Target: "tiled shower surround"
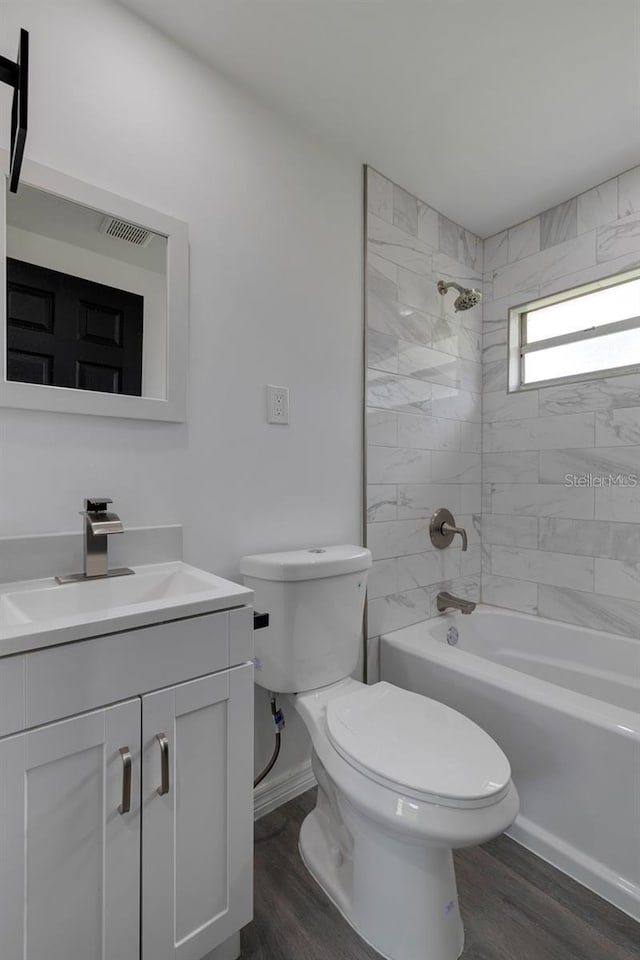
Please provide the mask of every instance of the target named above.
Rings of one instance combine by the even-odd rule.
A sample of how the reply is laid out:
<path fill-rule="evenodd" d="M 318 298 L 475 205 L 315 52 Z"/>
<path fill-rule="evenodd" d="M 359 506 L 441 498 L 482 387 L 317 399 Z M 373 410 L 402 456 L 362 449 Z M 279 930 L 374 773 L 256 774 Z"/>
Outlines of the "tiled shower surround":
<path fill-rule="evenodd" d="M 367 542 L 375 558 L 370 580 L 368 620 L 370 637 L 431 617 L 435 612 L 435 597 L 444 582 L 457 594 L 479 600 L 481 559 L 478 529 L 481 504 L 481 356 L 482 314 L 479 308 L 455 314 L 453 289 L 444 298 L 436 289 L 437 279 L 453 280 L 466 286 L 480 286 L 482 277 L 482 241 L 369 168 L 367 172 L 367 264 L 366 295 L 368 356 L 367 415 L 368 450 L 367 463 Z M 469 535 L 469 551 L 462 553 L 458 537 L 447 551 L 437 550 L 431 546 L 427 531 L 430 515 L 439 507 L 448 507 Z"/>
<path fill-rule="evenodd" d="M 510 394 L 506 393 L 506 351 L 508 307 L 640 266 L 640 166 L 530 220 L 485 241 L 483 376 L 483 559 L 482 598 L 486 602 L 640 639 L 640 372 Z M 568 486 L 567 476 L 598 478 L 589 486 Z M 609 476 L 627 478 L 626 485 L 603 485 Z"/>
<path fill-rule="evenodd" d="M 507 394 L 507 314 L 510 306 L 640 266 L 640 167 L 483 242 L 376 173 L 367 170 L 367 307 L 368 371 L 367 541 L 375 556 L 369 591 L 369 637 L 434 616 L 436 593 L 443 588 L 472 599 L 640 638 L 640 478 L 640 403 L 640 373 Z M 470 535 L 469 553 L 461 553 L 458 537 L 446 551 L 434 551 L 428 538 L 428 519 L 437 506 L 448 506 Z M 484 266 L 483 305 L 464 313 L 453 313 L 454 292 L 443 299 L 435 287 L 440 277 L 478 287 Z M 567 486 L 566 475 L 627 476 L 628 486 Z"/>

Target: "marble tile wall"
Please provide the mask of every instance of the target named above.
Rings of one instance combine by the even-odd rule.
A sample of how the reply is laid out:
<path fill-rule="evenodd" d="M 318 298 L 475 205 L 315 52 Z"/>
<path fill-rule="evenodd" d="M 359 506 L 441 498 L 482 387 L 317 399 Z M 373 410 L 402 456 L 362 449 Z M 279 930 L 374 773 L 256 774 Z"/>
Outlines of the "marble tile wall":
<path fill-rule="evenodd" d="M 368 625 L 371 680 L 376 678 L 376 638 L 381 634 L 434 616 L 436 593 L 443 588 L 475 600 L 479 599 L 481 562 L 480 543 L 481 475 L 482 309 L 454 313 L 454 293 L 441 297 L 436 287 L 439 278 L 478 287 L 482 278 L 482 241 L 370 168 L 367 179 L 366 307 L 367 315 L 367 543 L 373 553 L 374 563 L 369 582 Z M 429 517 L 440 506 L 447 506 L 469 533 L 469 550 L 463 553 L 457 540 L 447 551 L 433 549 L 428 536 Z M 550 221 L 549 232 L 564 229 L 565 217 Z"/>
<path fill-rule="evenodd" d="M 483 428 L 482 595 L 484 602 L 640 638 L 640 480 L 629 479 L 626 486 L 567 486 L 566 475 L 640 477 L 640 372 L 507 395 L 507 310 L 514 305 L 640 265 L 640 166 L 546 212 L 484 241 L 483 360 Z"/>

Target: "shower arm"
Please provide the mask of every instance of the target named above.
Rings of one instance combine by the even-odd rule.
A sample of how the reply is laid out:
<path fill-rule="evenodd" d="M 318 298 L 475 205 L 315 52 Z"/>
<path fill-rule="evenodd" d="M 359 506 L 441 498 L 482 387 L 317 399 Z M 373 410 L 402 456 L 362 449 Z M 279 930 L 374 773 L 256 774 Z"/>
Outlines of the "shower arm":
<path fill-rule="evenodd" d="M 439 293 L 446 294 L 451 286 L 456 289 L 460 294 L 464 294 L 465 290 L 462 286 L 455 282 L 451 281 L 446 281 L 440 280 L 437 285 Z"/>

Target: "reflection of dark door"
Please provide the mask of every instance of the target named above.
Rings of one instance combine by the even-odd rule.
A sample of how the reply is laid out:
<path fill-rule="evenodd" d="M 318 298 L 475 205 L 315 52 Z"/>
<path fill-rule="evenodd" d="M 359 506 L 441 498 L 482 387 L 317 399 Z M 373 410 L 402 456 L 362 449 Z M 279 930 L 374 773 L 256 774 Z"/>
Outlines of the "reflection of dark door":
<path fill-rule="evenodd" d="M 13 259 L 7 258 L 7 380 L 140 396 L 142 373 L 143 296 Z"/>

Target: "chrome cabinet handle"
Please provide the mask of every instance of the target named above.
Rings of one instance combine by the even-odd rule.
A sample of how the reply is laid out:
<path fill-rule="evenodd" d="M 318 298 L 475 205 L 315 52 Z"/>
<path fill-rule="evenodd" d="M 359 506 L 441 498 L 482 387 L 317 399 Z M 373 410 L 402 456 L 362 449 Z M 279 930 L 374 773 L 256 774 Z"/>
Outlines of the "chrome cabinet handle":
<path fill-rule="evenodd" d="M 159 744 L 161 753 L 161 784 L 157 789 L 157 793 L 162 796 L 168 793 L 170 788 L 169 771 L 169 742 L 165 733 L 156 734 L 156 738 Z"/>
<path fill-rule="evenodd" d="M 131 788 L 132 766 L 132 756 L 128 746 L 119 748 L 123 766 L 122 795 L 122 801 L 118 808 L 118 812 L 122 815 L 130 812 L 131 804 Z"/>

